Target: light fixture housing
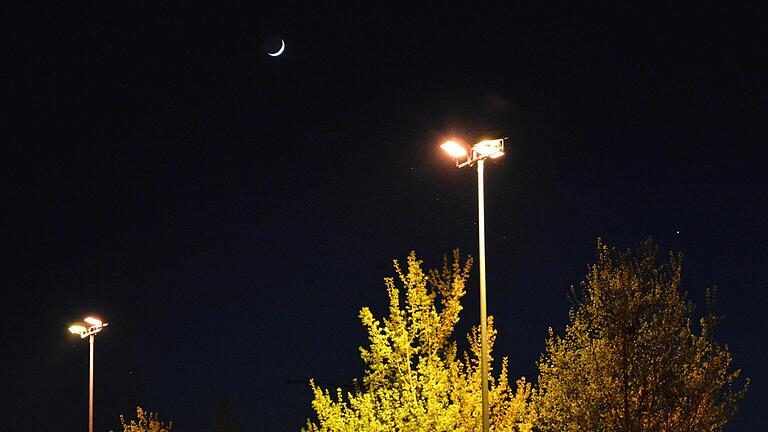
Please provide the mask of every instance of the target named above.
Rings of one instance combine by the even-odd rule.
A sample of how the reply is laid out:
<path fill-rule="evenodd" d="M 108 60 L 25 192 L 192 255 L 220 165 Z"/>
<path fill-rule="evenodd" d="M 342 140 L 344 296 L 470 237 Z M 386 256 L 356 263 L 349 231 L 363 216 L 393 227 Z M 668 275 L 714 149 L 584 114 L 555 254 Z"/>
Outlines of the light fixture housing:
<path fill-rule="evenodd" d="M 103 322 L 97 318 L 90 316 L 83 318 L 83 321 L 89 325 L 88 327 L 80 324 L 76 324 L 69 327 L 70 333 L 79 335 L 82 339 L 96 334 L 102 331 L 109 323 Z"/>
<path fill-rule="evenodd" d="M 471 148 L 471 155 L 466 146 L 457 141 L 451 140 L 441 144 L 441 148 L 452 157 L 454 158 L 457 167 L 471 166 L 478 162 L 488 159 L 496 159 L 504 155 L 504 141 L 506 138 L 494 139 L 483 140 L 475 144 Z"/>
<path fill-rule="evenodd" d="M 467 156 L 468 152 L 466 148 L 462 145 L 455 141 L 449 140 L 440 146 L 447 154 L 456 159 L 462 158 Z"/>
<path fill-rule="evenodd" d="M 84 319 L 85 322 L 94 326 L 102 326 L 102 321 L 96 318 L 90 316 L 85 318 Z"/>
<path fill-rule="evenodd" d="M 495 159 L 502 156 L 504 153 L 503 139 L 496 139 L 492 140 L 483 140 L 476 144 L 472 147 L 473 151 L 480 155 L 484 157 L 489 157 Z"/>
<path fill-rule="evenodd" d="M 80 325 L 71 325 L 68 330 L 73 334 L 83 334 L 87 329 L 84 327 Z"/>

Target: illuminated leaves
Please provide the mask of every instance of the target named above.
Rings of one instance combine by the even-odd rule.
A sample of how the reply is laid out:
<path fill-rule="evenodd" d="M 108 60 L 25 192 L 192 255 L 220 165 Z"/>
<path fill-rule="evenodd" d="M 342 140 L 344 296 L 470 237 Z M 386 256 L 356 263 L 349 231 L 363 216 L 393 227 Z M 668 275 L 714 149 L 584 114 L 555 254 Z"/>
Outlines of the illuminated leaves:
<path fill-rule="evenodd" d="M 159 420 L 157 413 L 146 411 L 140 407 L 136 407 L 136 418 L 127 422 L 123 415 L 120 416 L 121 424 L 123 428 L 123 432 L 171 432 L 172 426 L 172 422 L 167 423 L 167 424 Z"/>
<path fill-rule="evenodd" d="M 454 251 L 452 261 L 445 257 L 441 269 L 424 272 L 421 263 L 412 252 L 407 259 L 405 268 L 394 262 L 396 278 L 385 278 L 385 284 L 390 302 L 388 316 L 377 320 L 368 308 L 360 310 L 360 318 L 368 334 L 368 346 L 360 348 L 361 357 L 366 366 L 362 384 L 356 391 L 344 393 L 339 388 L 334 394 L 311 383 L 314 396 L 312 405 L 317 417 L 316 422 L 308 421 L 305 431 L 341 432 L 376 431 L 481 431 L 481 373 L 479 365 L 480 339 L 476 327 L 468 336 L 470 351 L 458 357 L 456 344 L 451 338 L 462 308 L 460 302 L 464 294 L 472 260 L 468 257 L 462 264 L 458 251 Z M 491 428 L 495 431 L 530 431 L 533 423 L 527 404 L 531 394 L 531 385 L 521 378 L 514 389 L 508 386 L 507 362 L 504 358 L 498 378 L 491 377 L 490 390 Z M 489 317 L 489 349 L 493 346 L 496 332 L 493 328 L 493 320 Z"/>
<path fill-rule="evenodd" d="M 657 264 L 657 249 L 650 240 L 643 243 L 637 252 L 619 252 L 598 241 L 597 260 L 590 268 L 580 294 L 574 296 L 575 303 L 569 314 L 570 322 L 563 336 L 555 335 L 551 329 L 539 366 L 538 388 L 533 400 L 541 431 L 677 431 L 681 430 L 720 431 L 736 412 L 737 402 L 743 398 L 750 381 L 740 388 L 735 384 L 741 372 L 731 368 L 731 355 L 727 348 L 716 344 L 713 331 L 719 319 L 711 312 L 699 320 L 699 333 L 692 327 L 693 305 L 680 291 L 682 268 L 681 256 L 670 253 L 662 264 Z"/>

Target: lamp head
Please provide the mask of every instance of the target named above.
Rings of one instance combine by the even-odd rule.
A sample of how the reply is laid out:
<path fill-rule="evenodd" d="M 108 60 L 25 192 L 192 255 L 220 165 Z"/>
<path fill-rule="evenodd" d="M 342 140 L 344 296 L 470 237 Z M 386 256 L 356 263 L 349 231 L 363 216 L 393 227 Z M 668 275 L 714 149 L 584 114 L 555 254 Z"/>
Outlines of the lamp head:
<path fill-rule="evenodd" d="M 92 336 L 98 333 L 105 327 L 109 324 L 105 322 L 103 322 L 99 319 L 92 316 L 88 316 L 83 319 L 84 323 L 88 324 L 88 327 L 82 324 L 77 324 L 70 326 L 68 330 L 73 334 L 78 334 L 82 339 L 88 336 Z"/>
<path fill-rule="evenodd" d="M 102 321 L 96 318 L 90 316 L 85 318 L 84 319 L 85 322 L 94 326 L 102 326 Z"/>
<path fill-rule="evenodd" d="M 485 140 L 481 141 L 473 146 L 473 150 L 478 154 L 482 156 L 489 157 L 493 159 L 503 156 L 504 152 L 504 147 L 503 143 L 504 139 L 496 139 L 492 140 Z"/>
<path fill-rule="evenodd" d="M 462 145 L 455 141 L 450 140 L 440 145 L 445 152 L 455 159 L 466 157 L 468 153 L 467 149 Z"/>
<path fill-rule="evenodd" d="M 80 325 L 71 325 L 68 330 L 73 334 L 83 334 L 86 330 L 86 328 Z"/>

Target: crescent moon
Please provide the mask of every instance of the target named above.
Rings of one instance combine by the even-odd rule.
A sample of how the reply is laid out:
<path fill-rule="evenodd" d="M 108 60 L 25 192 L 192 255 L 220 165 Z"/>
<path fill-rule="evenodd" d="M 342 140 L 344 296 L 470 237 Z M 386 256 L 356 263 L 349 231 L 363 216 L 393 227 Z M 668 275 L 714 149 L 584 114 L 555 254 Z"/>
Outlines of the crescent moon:
<path fill-rule="evenodd" d="M 278 56 L 282 54 L 285 48 L 285 43 L 281 38 L 281 45 L 280 49 L 276 52 L 274 53 L 266 53 L 270 56 L 274 57 Z"/>

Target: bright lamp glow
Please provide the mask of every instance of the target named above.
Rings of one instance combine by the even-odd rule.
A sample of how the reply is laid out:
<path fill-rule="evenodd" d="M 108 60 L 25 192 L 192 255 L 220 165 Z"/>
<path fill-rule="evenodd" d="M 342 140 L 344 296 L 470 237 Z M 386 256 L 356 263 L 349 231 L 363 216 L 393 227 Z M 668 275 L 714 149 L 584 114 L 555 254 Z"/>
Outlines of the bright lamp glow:
<path fill-rule="evenodd" d="M 92 317 L 87 317 L 83 319 L 85 322 L 94 326 L 100 326 L 102 325 L 102 321 Z"/>
<path fill-rule="evenodd" d="M 467 156 L 468 153 L 465 147 L 458 143 L 454 141 L 448 141 L 443 144 L 441 144 L 441 148 L 453 158 L 461 158 Z"/>
<path fill-rule="evenodd" d="M 82 326 L 78 325 L 74 325 L 69 327 L 69 331 L 74 334 L 81 334 L 86 331 L 86 328 Z"/>
<path fill-rule="evenodd" d="M 473 150 L 480 154 L 484 156 L 490 157 L 495 159 L 503 155 L 503 140 L 498 139 L 496 140 L 485 140 L 480 142 L 473 146 Z"/>

